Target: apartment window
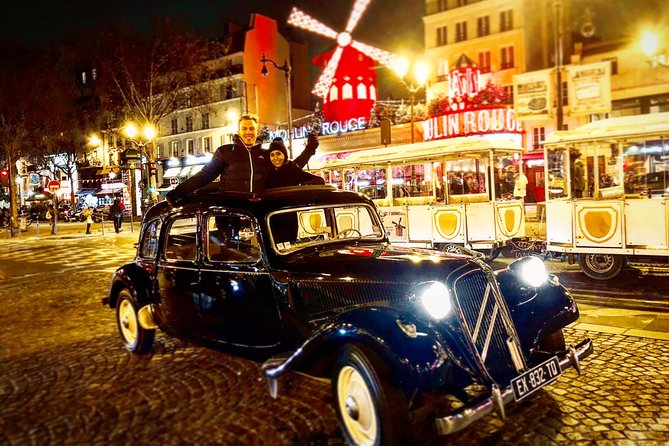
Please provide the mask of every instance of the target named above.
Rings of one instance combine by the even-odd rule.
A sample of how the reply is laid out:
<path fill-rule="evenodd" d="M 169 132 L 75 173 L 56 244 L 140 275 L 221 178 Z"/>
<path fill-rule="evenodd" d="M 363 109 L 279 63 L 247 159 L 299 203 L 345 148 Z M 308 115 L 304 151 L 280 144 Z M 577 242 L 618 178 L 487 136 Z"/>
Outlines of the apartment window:
<path fill-rule="evenodd" d="M 442 26 L 437 28 L 436 45 L 438 46 L 442 46 L 447 44 L 448 43 L 447 34 L 447 28 L 446 26 Z"/>
<path fill-rule="evenodd" d="M 447 80 L 448 72 L 448 61 L 446 60 L 439 60 L 437 63 L 437 81 L 441 82 Z"/>
<path fill-rule="evenodd" d="M 513 11 L 511 10 L 505 10 L 500 13 L 500 32 L 508 31 L 512 29 L 513 29 Z"/>
<path fill-rule="evenodd" d="M 514 92 L 513 85 L 508 85 L 503 87 L 504 91 L 505 91 L 507 100 L 509 104 L 513 104 L 514 102 Z"/>
<path fill-rule="evenodd" d="M 478 53 L 478 65 L 481 72 L 482 73 L 489 73 L 491 70 L 491 52 L 489 51 L 483 51 Z"/>
<path fill-rule="evenodd" d="M 192 132 L 193 130 L 193 121 L 192 116 L 187 116 L 186 119 L 186 132 Z"/>
<path fill-rule="evenodd" d="M 456 23 L 456 39 L 455 37 L 456 42 L 467 40 L 467 21 L 462 21 L 464 22 L 460 22 Z"/>
<path fill-rule="evenodd" d="M 208 153 L 210 153 L 212 150 L 211 146 L 212 141 L 211 137 L 204 137 L 202 140 L 202 142 L 203 152 Z"/>
<path fill-rule="evenodd" d="M 176 118 L 171 120 L 171 134 L 178 134 L 178 121 Z"/>
<path fill-rule="evenodd" d="M 457 6 L 464 6 L 468 4 L 468 0 L 457 0 Z"/>
<path fill-rule="evenodd" d="M 534 127 L 533 130 L 533 137 L 532 146 L 533 150 L 543 150 L 543 144 L 545 140 L 545 127 Z"/>
<path fill-rule="evenodd" d="M 209 113 L 202 113 L 201 117 L 202 121 L 202 129 L 209 129 L 210 127 L 209 117 Z"/>
<path fill-rule="evenodd" d="M 501 69 L 509 69 L 515 67 L 514 58 L 514 46 L 509 46 L 507 47 L 501 47 Z"/>
<path fill-rule="evenodd" d="M 439 12 L 446 11 L 448 8 L 448 1 L 446 0 L 438 0 L 438 10 Z"/>
<path fill-rule="evenodd" d="M 180 144 L 179 141 L 173 141 L 172 144 L 172 156 L 174 157 L 178 157 L 180 156 L 179 152 L 180 148 Z"/>
<path fill-rule="evenodd" d="M 490 34 L 490 20 L 489 16 L 485 16 L 477 18 L 477 36 L 480 37 L 486 36 Z"/>
<path fill-rule="evenodd" d="M 194 153 L 194 139 L 187 139 L 186 144 L 187 150 L 187 154 L 189 155 L 193 155 Z"/>

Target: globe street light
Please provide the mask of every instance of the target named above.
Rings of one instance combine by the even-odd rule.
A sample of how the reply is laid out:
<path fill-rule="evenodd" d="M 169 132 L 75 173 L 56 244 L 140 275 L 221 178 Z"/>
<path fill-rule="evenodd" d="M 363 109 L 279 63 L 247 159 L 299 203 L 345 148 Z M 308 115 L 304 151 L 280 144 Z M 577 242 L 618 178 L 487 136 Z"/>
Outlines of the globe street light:
<path fill-rule="evenodd" d="M 422 61 L 417 62 L 413 65 L 414 71 L 414 79 L 416 83 L 407 83 L 406 78 L 410 65 L 411 65 L 408 59 L 404 57 L 398 57 L 394 64 L 394 70 L 400 79 L 403 85 L 406 87 L 410 94 L 411 135 L 411 144 L 415 142 L 414 128 L 415 124 L 414 113 L 415 94 L 422 88 L 426 86 L 427 81 L 429 74 L 429 68 L 426 62 Z"/>
<path fill-rule="evenodd" d="M 138 148 L 139 153 L 140 169 L 141 201 L 142 209 L 145 204 L 146 190 L 150 185 L 150 181 L 149 174 L 145 175 L 144 166 L 144 159 L 146 158 L 150 162 L 147 152 L 145 151 L 145 147 L 153 141 L 157 135 L 157 130 L 152 124 L 148 123 L 141 127 L 141 132 L 136 123 L 132 122 L 127 122 L 123 128 L 123 132 L 127 138 L 131 140 Z M 132 174 L 133 192 L 133 198 L 134 196 L 134 174 Z M 142 181 L 146 178 L 146 184 Z M 130 173 L 134 172 L 133 168 Z"/>
<path fill-rule="evenodd" d="M 664 51 L 660 49 L 660 39 L 657 34 L 651 31 L 646 31 L 641 35 L 640 46 L 642 50 L 650 60 L 648 61 L 653 69 L 658 66 L 669 68 L 669 65 L 666 61 L 666 55 Z"/>
<path fill-rule="evenodd" d="M 266 58 L 264 51 L 260 60 L 262 63 L 261 75 L 266 78 L 269 74 L 266 63 L 270 63 L 277 69 L 284 72 L 286 83 L 287 104 L 288 110 L 288 130 L 289 152 L 289 157 L 293 159 L 292 142 L 292 108 L 291 85 L 291 67 L 287 59 L 280 67 L 275 61 Z"/>

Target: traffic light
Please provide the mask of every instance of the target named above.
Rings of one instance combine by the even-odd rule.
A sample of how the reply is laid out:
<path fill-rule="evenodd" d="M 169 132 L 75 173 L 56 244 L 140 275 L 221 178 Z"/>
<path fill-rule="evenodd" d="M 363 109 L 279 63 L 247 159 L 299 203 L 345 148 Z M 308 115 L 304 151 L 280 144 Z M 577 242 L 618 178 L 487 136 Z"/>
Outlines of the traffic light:
<path fill-rule="evenodd" d="M 0 185 L 3 187 L 9 187 L 9 172 L 7 168 L 3 168 L 1 169 L 0 170 Z"/>

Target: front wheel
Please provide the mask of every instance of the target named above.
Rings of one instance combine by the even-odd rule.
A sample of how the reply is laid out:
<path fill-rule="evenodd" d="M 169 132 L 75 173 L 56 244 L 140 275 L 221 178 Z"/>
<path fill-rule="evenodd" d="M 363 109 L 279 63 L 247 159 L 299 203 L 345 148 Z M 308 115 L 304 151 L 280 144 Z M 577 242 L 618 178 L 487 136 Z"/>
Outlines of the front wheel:
<path fill-rule="evenodd" d="M 578 257 L 578 262 L 583 271 L 587 276 L 597 280 L 608 280 L 617 276 L 622 270 L 625 264 L 625 257 L 621 255 L 607 254 L 580 254 Z"/>
<path fill-rule="evenodd" d="M 376 446 L 383 445 L 398 445 L 405 444 L 406 430 L 408 423 L 408 405 L 404 394 L 391 378 L 387 364 L 370 348 L 350 344 L 343 349 L 335 366 L 332 382 L 332 386 L 337 414 L 343 434 L 348 444 Z"/>
<path fill-rule="evenodd" d="M 146 352 L 151 348 L 155 335 L 155 330 L 147 330 L 140 326 L 137 314 L 138 309 L 128 289 L 125 288 L 119 292 L 116 309 L 117 323 L 125 348 L 133 353 L 138 354 Z"/>

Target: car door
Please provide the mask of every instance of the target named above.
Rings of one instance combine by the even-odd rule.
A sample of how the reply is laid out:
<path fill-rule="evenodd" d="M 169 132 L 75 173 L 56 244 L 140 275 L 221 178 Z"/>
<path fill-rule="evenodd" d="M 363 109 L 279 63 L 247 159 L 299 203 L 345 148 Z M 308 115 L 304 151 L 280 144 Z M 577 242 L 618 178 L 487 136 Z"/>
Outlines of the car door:
<path fill-rule="evenodd" d="M 194 213 L 185 213 L 166 221 L 164 228 L 164 235 L 162 247 L 156 269 L 157 286 L 159 291 L 158 308 L 161 326 L 164 330 L 183 337 L 199 336 L 201 331 L 199 324 L 198 302 L 199 296 L 199 257 L 197 248 L 199 239 L 198 230 L 198 215 Z"/>
<path fill-rule="evenodd" d="M 281 323 L 278 308 L 273 297 L 271 279 L 261 259 L 261 247 L 259 243 L 257 224 L 250 215 L 222 210 L 215 210 L 203 215 L 203 257 L 201 269 L 199 308 L 201 324 L 209 337 L 224 343 L 254 347 L 269 347 L 277 344 L 281 337 Z"/>

